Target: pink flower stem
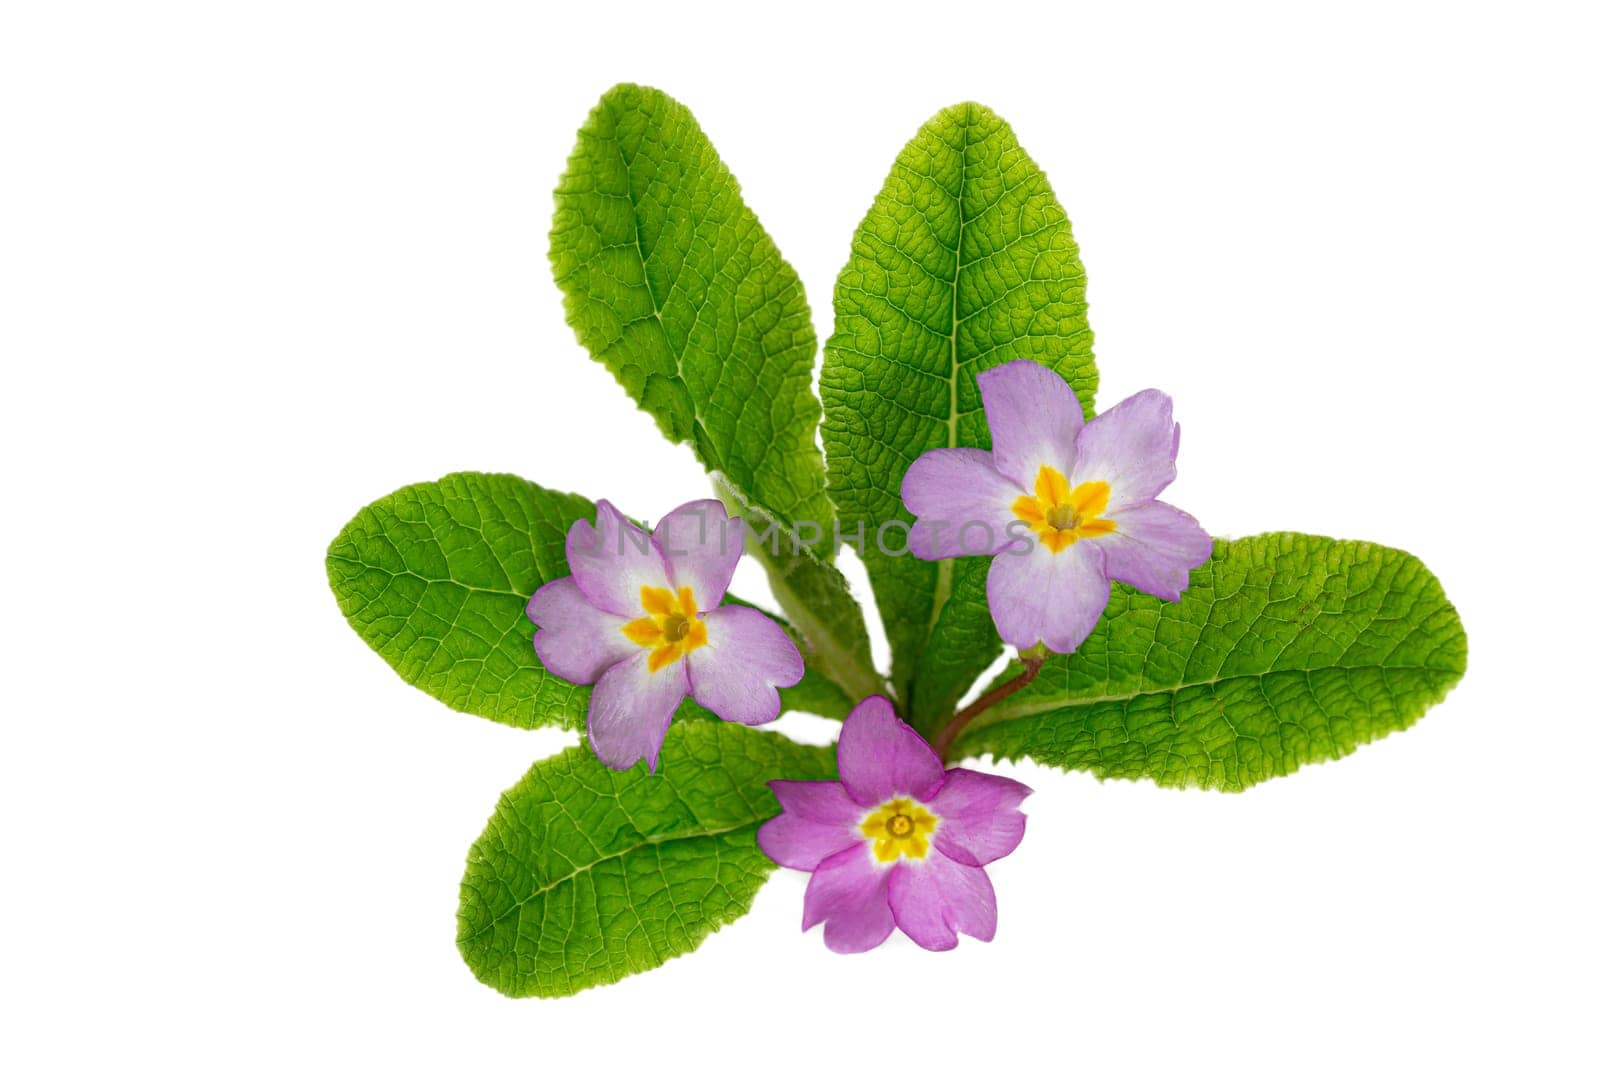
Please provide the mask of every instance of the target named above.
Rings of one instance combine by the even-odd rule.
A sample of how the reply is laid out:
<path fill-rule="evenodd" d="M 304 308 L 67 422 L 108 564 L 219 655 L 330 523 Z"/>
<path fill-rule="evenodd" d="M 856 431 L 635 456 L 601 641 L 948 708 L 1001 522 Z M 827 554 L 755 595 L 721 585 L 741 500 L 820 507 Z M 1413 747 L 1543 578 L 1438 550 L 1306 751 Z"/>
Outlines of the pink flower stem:
<path fill-rule="evenodd" d="M 933 747 L 941 762 L 945 760 L 947 751 L 954 740 L 976 717 L 989 708 L 1020 691 L 1036 679 L 1044 662 L 1044 657 L 1023 659 L 1024 668 L 1021 674 L 1000 686 L 984 694 L 954 715 L 937 736 Z"/>

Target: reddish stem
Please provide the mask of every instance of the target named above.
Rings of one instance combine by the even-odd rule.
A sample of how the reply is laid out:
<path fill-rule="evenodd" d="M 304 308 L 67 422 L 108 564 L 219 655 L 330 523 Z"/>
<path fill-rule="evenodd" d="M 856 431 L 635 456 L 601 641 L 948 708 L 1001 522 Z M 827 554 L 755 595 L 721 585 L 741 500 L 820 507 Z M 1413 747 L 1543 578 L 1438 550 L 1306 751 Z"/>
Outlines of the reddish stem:
<path fill-rule="evenodd" d="M 971 704 L 954 715 L 938 735 L 933 747 L 942 762 L 951 744 L 967 725 L 984 711 L 1021 690 L 1034 681 L 1043 665 L 1044 659 L 1040 658 L 1025 658 L 1023 671 L 1015 678 L 981 696 Z"/>

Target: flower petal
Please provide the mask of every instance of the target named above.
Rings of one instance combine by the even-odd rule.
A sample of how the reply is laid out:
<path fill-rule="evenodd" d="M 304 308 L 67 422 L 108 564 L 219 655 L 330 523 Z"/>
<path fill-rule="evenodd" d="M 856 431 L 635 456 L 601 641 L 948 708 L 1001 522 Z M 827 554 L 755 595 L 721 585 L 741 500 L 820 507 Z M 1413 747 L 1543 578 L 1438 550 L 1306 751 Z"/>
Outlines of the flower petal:
<path fill-rule="evenodd" d="M 1070 476 L 1073 484 L 1103 480 L 1111 485 L 1109 517 L 1115 518 L 1117 511 L 1153 500 L 1176 476 L 1175 460 L 1178 443 L 1178 428 L 1172 419 L 1172 398 L 1157 390 L 1146 390 L 1129 397 L 1090 422 L 1078 438 L 1078 456 Z"/>
<path fill-rule="evenodd" d="M 1101 554 L 1095 541 L 1081 540 L 1057 553 L 1035 542 L 1030 552 L 997 554 L 987 576 L 987 591 L 990 610 L 1002 640 L 1023 650 L 1041 642 L 1056 653 L 1072 653 L 1095 626 L 1109 601 L 1109 586 Z"/>
<path fill-rule="evenodd" d="M 860 843 L 819 863 L 807 887 L 804 899 L 802 930 L 807 930 L 824 921 L 824 942 L 829 949 L 841 953 L 863 952 L 878 946 L 891 934 L 896 924 L 888 902 L 889 869 L 873 863 L 867 843 Z"/>
<path fill-rule="evenodd" d="M 535 649 L 542 665 L 553 674 L 575 684 L 590 685 L 609 667 L 637 651 L 638 647 L 622 633 L 627 620 L 594 607 L 584 596 L 573 578 L 567 577 L 548 582 L 535 591 L 526 608 L 529 619 L 539 628 L 534 636 Z"/>
<path fill-rule="evenodd" d="M 701 616 L 706 626 L 706 644 L 690 653 L 687 662 L 689 688 L 696 701 L 725 720 L 755 725 L 772 721 L 780 713 L 780 698 L 776 688 L 796 685 L 804 674 L 804 661 L 791 639 L 774 621 L 756 609 L 737 605 L 726 605 Z"/>
<path fill-rule="evenodd" d="M 783 867 L 813 871 L 825 859 L 862 841 L 856 829 L 863 815 L 838 781 L 803 781 L 779 780 L 768 783 L 785 811 L 763 824 L 758 833 L 758 843 L 769 858 Z"/>
<path fill-rule="evenodd" d="M 673 590 L 686 584 L 692 588 L 699 607 L 703 611 L 715 608 L 721 603 L 742 553 L 744 532 L 742 520 L 729 518 L 723 504 L 714 498 L 688 502 L 675 509 L 657 523 L 650 537 L 666 562 Z"/>
<path fill-rule="evenodd" d="M 667 570 L 658 550 L 648 535 L 628 521 L 607 500 L 599 500 L 595 524 L 580 519 L 569 531 L 566 544 L 567 559 L 574 578 L 587 599 L 598 608 L 619 615 L 635 617 L 641 614 L 640 591 L 643 586 L 671 588 Z"/>
<path fill-rule="evenodd" d="M 890 702 L 882 696 L 871 696 L 854 708 L 842 726 L 838 746 L 838 764 L 841 781 L 852 799 L 863 808 L 874 807 L 897 795 L 911 796 L 923 801 L 934 794 L 944 777 L 943 764 L 927 743 L 914 729 L 897 717 Z"/>
<path fill-rule="evenodd" d="M 934 848 L 924 862 L 901 862 L 892 869 L 889 879 L 889 905 L 896 923 L 912 940 L 925 949 L 943 951 L 956 948 L 959 932 L 984 941 L 992 940 L 996 931 L 997 909 L 993 886 L 982 867 L 960 863 Z"/>
<path fill-rule="evenodd" d="M 976 375 L 992 439 L 995 467 L 1021 489 L 1032 486 L 1041 466 L 1050 466 L 1064 474 L 1071 470 L 1076 452 L 1075 442 L 1084 425 L 1081 404 L 1072 389 L 1062 377 L 1046 367 L 1027 360 L 1014 360 Z"/>
<path fill-rule="evenodd" d="M 1116 513 L 1117 531 L 1097 539 L 1096 545 L 1103 553 L 1107 576 L 1154 596 L 1176 601 L 1188 586 L 1191 571 L 1209 559 L 1213 541 L 1192 516 L 1163 502 L 1152 502 Z"/>
<path fill-rule="evenodd" d="M 958 768 L 947 771 L 944 784 L 929 806 L 931 811 L 940 818 L 934 844 L 958 861 L 985 864 L 1010 854 L 1021 841 L 1025 829 L 1026 817 L 1017 807 L 1032 791 L 1028 786 L 1007 777 Z"/>
<path fill-rule="evenodd" d="M 641 759 L 645 760 L 653 774 L 664 736 L 673 715 L 687 692 L 687 678 L 681 658 L 652 672 L 648 669 L 649 650 L 642 650 L 616 664 L 601 675 L 590 696 L 587 721 L 587 734 L 590 746 L 603 764 L 617 770 L 626 770 Z"/>
<path fill-rule="evenodd" d="M 768 783 L 784 811 L 815 823 L 854 829 L 863 818 L 863 811 L 851 798 L 838 780 L 774 780 Z"/>
<path fill-rule="evenodd" d="M 901 494 L 906 507 L 917 519 L 910 534 L 909 547 L 917 558 L 931 560 L 970 555 L 992 555 L 1013 539 L 1005 528 L 1014 517 L 1009 508 L 1022 491 L 998 472 L 989 453 L 976 448 L 945 448 L 926 451 L 913 462 L 902 481 Z"/>

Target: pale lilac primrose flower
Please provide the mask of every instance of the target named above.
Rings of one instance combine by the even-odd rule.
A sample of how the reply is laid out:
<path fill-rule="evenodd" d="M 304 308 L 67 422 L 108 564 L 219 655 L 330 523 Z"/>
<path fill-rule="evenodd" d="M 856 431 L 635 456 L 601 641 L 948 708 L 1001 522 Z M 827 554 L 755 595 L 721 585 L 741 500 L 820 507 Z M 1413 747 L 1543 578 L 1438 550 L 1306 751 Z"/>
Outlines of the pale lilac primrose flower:
<path fill-rule="evenodd" d="M 592 685 L 586 729 L 590 745 L 602 763 L 621 771 L 643 758 L 653 772 L 670 719 L 686 695 L 725 720 L 749 724 L 771 722 L 781 711 L 777 688 L 797 684 L 805 666 L 793 642 L 774 621 L 753 608 L 721 604 L 743 547 L 743 526 L 716 500 L 693 501 L 672 511 L 648 534 L 632 524 L 607 501 L 600 500 L 594 524 L 582 519 L 570 529 L 565 549 L 572 576 L 547 583 L 535 592 L 526 609 L 537 629 L 534 648 L 546 669 L 573 684 Z"/>
<path fill-rule="evenodd" d="M 1212 541 L 1193 517 L 1154 498 L 1175 479 L 1179 434 L 1168 395 L 1152 389 L 1136 393 L 1085 425 L 1077 397 L 1062 377 L 1033 362 L 1017 359 L 976 376 L 993 441 L 992 451 L 970 448 L 935 449 L 920 455 L 907 472 L 901 487 L 904 504 L 917 517 L 908 541 L 913 555 L 928 560 L 977 555 L 993 555 L 986 586 L 990 610 L 1002 640 L 1025 650 L 1042 643 L 1055 653 L 1073 652 L 1091 631 L 1106 607 L 1113 578 L 1159 598 L 1176 601 L 1188 585 L 1190 571 L 1210 558 Z"/>
<path fill-rule="evenodd" d="M 982 866 L 1013 852 L 1023 836 L 1026 818 L 1017 807 L 1032 790 L 1011 779 L 959 768 L 946 771 L 930 746 L 895 714 L 888 700 L 876 695 L 860 702 L 843 724 L 838 745 L 839 781 L 774 781 L 769 783 L 784 811 L 760 827 L 757 840 L 765 853 L 781 866 L 813 872 L 805 894 L 802 930 L 824 922 L 824 943 L 836 952 L 862 952 L 880 945 L 897 926 L 926 950 L 954 949 L 959 932 L 989 942 L 997 929 L 994 889 Z"/>

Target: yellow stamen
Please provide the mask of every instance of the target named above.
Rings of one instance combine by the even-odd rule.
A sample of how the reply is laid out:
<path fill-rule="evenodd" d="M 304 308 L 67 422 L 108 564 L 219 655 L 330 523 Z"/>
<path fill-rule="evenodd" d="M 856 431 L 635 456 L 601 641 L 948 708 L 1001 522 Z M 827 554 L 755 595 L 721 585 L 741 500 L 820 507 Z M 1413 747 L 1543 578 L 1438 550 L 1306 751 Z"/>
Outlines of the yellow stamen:
<path fill-rule="evenodd" d="M 628 639 L 641 646 L 652 649 L 647 661 L 648 670 L 653 673 L 705 645 L 707 641 L 706 626 L 700 618 L 692 589 L 687 586 L 680 587 L 676 593 L 661 587 L 641 586 L 640 601 L 646 616 L 629 621 L 620 630 Z"/>
<path fill-rule="evenodd" d="M 902 858 L 917 860 L 926 859 L 930 842 L 940 819 L 909 798 L 897 797 L 885 803 L 866 817 L 859 827 L 860 832 L 872 843 L 874 856 L 880 864 L 894 862 Z"/>
<path fill-rule="evenodd" d="M 1029 527 L 1052 553 L 1059 553 L 1082 537 L 1097 537 L 1116 531 L 1116 521 L 1101 518 L 1110 501 L 1110 485 L 1103 481 L 1083 482 L 1074 488 L 1060 471 L 1046 465 L 1040 467 L 1032 496 L 1018 495 L 1012 506 L 1012 513 Z"/>

